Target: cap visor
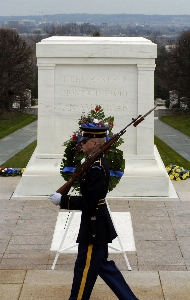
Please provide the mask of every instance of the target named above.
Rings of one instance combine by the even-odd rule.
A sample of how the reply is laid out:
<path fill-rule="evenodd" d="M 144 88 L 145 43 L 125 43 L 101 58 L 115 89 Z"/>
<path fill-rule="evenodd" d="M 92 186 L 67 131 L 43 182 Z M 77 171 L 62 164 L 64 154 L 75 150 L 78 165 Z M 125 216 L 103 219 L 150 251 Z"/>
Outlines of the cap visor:
<path fill-rule="evenodd" d="M 80 140 L 80 142 L 86 140 L 90 139 L 90 137 L 82 137 Z"/>

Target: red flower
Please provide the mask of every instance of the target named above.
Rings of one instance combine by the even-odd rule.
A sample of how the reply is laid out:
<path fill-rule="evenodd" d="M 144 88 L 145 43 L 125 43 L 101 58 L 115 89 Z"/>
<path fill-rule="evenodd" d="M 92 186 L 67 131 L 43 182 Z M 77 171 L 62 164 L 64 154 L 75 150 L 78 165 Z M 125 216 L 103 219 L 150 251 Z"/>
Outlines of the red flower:
<path fill-rule="evenodd" d="M 113 122 L 109 122 L 109 125 L 113 127 L 114 123 Z"/>
<path fill-rule="evenodd" d="M 81 150 L 81 146 L 78 145 L 76 149 L 76 150 L 80 152 Z"/>
<path fill-rule="evenodd" d="M 95 111 L 99 111 L 101 109 L 99 107 L 95 107 Z"/>
<path fill-rule="evenodd" d="M 77 140 L 77 135 L 75 134 L 73 134 L 72 138 L 73 140 Z"/>

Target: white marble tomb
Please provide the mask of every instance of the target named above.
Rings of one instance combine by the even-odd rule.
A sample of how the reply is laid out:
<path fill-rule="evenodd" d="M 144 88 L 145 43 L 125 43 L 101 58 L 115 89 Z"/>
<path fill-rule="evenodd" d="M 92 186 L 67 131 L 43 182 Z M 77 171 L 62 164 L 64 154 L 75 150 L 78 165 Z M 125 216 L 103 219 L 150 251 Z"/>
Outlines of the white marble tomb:
<path fill-rule="evenodd" d="M 60 174 L 60 165 L 64 151 L 63 142 L 67 140 L 78 127 L 77 122 L 83 112 L 87 113 L 98 104 L 102 106 L 106 116 L 115 116 L 114 133 L 118 132 L 131 122 L 132 118 L 142 115 L 154 107 L 154 80 L 155 60 L 157 53 L 157 46 L 149 40 L 139 37 L 132 38 L 124 37 L 69 37 L 57 36 L 45 39 L 37 44 L 37 61 L 39 73 L 38 125 L 37 140 L 37 147 L 22 177 L 20 194 L 24 196 L 41 196 L 48 195 L 59 188 L 65 182 Z M 154 145 L 154 112 L 141 123 L 136 127 L 130 126 L 123 137 L 125 142 L 121 147 L 126 163 L 125 173 L 117 187 L 107 197 L 167 197 L 169 192 L 169 179 L 159 155 Z"/>

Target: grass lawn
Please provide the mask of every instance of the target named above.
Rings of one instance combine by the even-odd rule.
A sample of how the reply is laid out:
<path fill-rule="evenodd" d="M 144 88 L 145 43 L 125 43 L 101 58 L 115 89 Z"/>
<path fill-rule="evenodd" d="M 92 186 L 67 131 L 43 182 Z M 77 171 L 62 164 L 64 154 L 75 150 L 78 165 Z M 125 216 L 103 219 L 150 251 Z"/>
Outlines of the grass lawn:
<path fill-rule="evenodd" d="M 0 139 L 1 139 L 8 135 L 25 126 L 38 119 L 36 115 L 27 114 L 18 112 L 13 112 L 13 113 L 2 116 L 0 120 Z"/>
<path fill-rule="evenodd" d="M 17 112 L 15 111 L 16 112 L 7 113 L 3 114 L 0 120 L 0 139 L 1 139 L 10 134 L 31 123 L 36 120 L 37 120 L 37 116 L 29 114 Z M 7 161 L 1 165 L 1 167 L 20 168 L 25 168 L 37 144 L 37 142 L 35 141 Z"/>
<path fill-rule="evenodd" d="M 179 165 L 177 166 L 183 167 L 188 170 L 190 170 L 190 162 L 180 155 L 174 150 L 161 140 L 157 137 L 155 135 L 154 139 L 155 145 L 156 145 L 160 155 L 162 159 L 165 166 L 172 164 Z"/>
<path fill-rule="evenodd" d="M 190 162 L 184 158 L 157 137 L 155 135 L 155 144 L 157 147 L 165 166 L 169 165 L 170 164 L 175 164 L 188 170 L 190 170 Z M 178 115 L 175 115 L 163 117 L 160 120 L 165 123 L 185 134 L 190 137 L 190 114 L 182 114 Z"/>
<path fill-rule="evenodd" d="M 162 117 L 160 120 L 169 125 L 180 131 L 188 136 L 190 136 L 190 114 L 182 114 L 178 115 L 174 115 L 165 117 Z"/>
<path fill-rule="evenodd" d="M 1 167 L 19 168 L 25 168 L 27 166 L 28 162 L 30 159 L 36 147 L 37 143 L 37 141 L 35 141 L 29 145 L 14 156 L 0 166 Z"/>

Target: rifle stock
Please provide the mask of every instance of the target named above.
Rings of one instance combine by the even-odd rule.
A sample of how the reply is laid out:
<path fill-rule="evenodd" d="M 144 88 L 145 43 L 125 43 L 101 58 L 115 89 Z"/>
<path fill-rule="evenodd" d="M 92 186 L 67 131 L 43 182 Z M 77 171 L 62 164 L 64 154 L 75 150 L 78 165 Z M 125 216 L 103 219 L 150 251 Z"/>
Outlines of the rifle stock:
<path fill-rule="evenodd" d="M 59 188 L 56 192 L 62 194 L 60 195 L 68 194 L 68 193 L 76 178 L 77 177 L 72 176 L 71 179 L 68 180 L 64 185 Z"/>
<path fill-rule="evenodd" d="M 69 180 L 62 186 L 55 192 L 57 192 L 63 195 L 63 194 L 67 195 L 70 189 L 77 177 L 84 173 L 94 162 L 99 156 L 107 151 L 121 136 L 122 135 L 126 132 L 127 127 L 128 127 L 133 124 L 134 127 L 136 127 L 139 123 L 143 121 L 147 115 L 151 113 L 156 107 L 155 105 L 155 107 L 145 114 L 144 116 L 140 115 L 135 119 L 131 119 L 133 120 L 123 129 L 118 133 L 114 135 L 111 139 L 105 142 L 101 147 L 97 149 L 97 151 L 92 154 L 93 155 L 88 156 L 84 163 L 81 164 L 75 171 L 72 176 L 70 180 Z"/>

